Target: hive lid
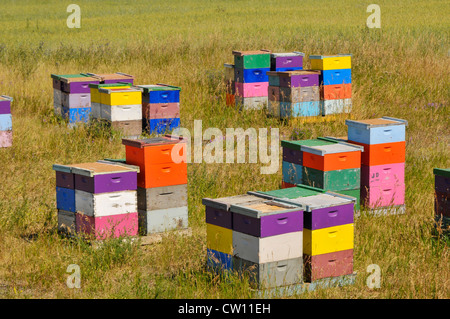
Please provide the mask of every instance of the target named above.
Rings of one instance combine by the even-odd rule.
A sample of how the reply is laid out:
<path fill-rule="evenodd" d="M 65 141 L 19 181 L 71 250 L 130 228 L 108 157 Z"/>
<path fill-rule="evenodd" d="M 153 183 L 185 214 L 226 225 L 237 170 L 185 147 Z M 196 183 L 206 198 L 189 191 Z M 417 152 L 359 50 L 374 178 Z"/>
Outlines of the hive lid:
<path fill-rule="evenodd" d="M 269 50 L 254 50 L 252 51 L 232 51 L 232 54 L 238 56 L 252 55 L 265 54 L 269 54 L 272 52 Z"/>
<path fill-rule="evenodd" d="M 115 79 L 134 79 L 134 76 L 120 72 L 116 72 L 116 73 L 103 74 L 87 73 L 86 74 L 92 77 L 100 79 L 101 81 Z"/>
<path fill-rule="evenodd" d="M 450 178 L 450 168 L 445 168 L 447 169 L 441 168 L 434 168 L 433 170 L 433 174 L 436 175 L 443 176 L 447 178 Z"/>
<path fill-rule="evenodd" d="M 304 57 L 305 55 L 306 54 L 301 52 L 295 51 L 291 52 L 281 53 L 271 53 L 271 57 L 285 57 L 300 56 Z"/>
<path fill-rule="evenodd" d="M 352 144 L 348 141 L 348 137 L 346 136 L 335 137 L 333 136 L 325 136 L 327 137 L 323 137 L 328 140 L 333 141 L 344 143 L 347 143 Z"/>
<path fill-rule="evenodd" d="M 101 163 L 117 165 L 127 168 L 129 168 L 137 172 L 138 174 L 140 171 L 140 167 L 135 165 L 131 165 L 126 163 L 126 159 L 106 159 L 102 160 L 99 160 L 96 162 Z"/>
<path fill-rule="evenodd" d="M 348 56 L 352 57 L 352 54 L 339 54 L 335 55 L 310 55 L 309 58 L 312 59 L 322 59 L 327 58 L 344 57 Z"/>
<path fill-rule="evenodd" d="M 289 204 L 294 204 L 298 205 L 305 211 L 310 212 L 316 209 L 337 206 L 353 203 L 356 204 L 356 198 L 350 196 L 339 194 L 333 192 L 327 191 L 326 193 L 305 197 L 300 197 L 295 199 L 281 198 L 277 200 L 285 202 Z"/>
<path fill-rule="evenodd" d="M 0 97 L 0 101 L 8 101 L 12 102 L 13 100 L 13 98 L 5 95 L 1 95 Z"/>
<path fill-rule="evenodd" d="M 269 200 L 264 199 L 260 199 L 259 201 L 250 202 L 238 204 L 232 204 L 230 207 L 230 212 L 236 213 L 244 215 L 255 218 L 261 218 L 262 216 L 266 216 L 279 214 L 298 211 L 303 210 L 297 205 L 293 204 L 289 204 L 285 202 L 279 201 L 277 199 Z"/>
<path fill-rule="evenodd" d="M 76 78 L 88 76 L 84 73 L 79 73 L 77 74 L 65 74 L 63 75 L 51 74 L 51 78 L 58 80 L 60 80 L 62 78 Z"/>
<path fill-rule="evenodd" d="M 302 145 L 303 146 L 311 146 L 328 145 L 337 143 L 339 142 L 335 140 L 330 138 L 319 137 L 315 139 L 301 140 L 292 140 L 290 141 L 286 140 L 282 140 L 281 142 L 281 146 L 290 149 L 297 150 L 301 150 Z"/>
<path fill-rule="evenodd" d="M 140 90 L 130 87 L 124 87 L 126 86 L 119 88 L 108 88 L 102 87 L 98 88 L 99 93 L 107 93 L 105 94 L 120 93 L 141 92 Z"/>
<path fill-rule="evenodd" d="M 165 84 L 161 83 L 157 83 L 157 85 L 159 85 L 165 87 L 169 90 L 181 90 L 181 87 L 176 86 L 172 85 Z"/>
<path fill-rule="evenodd" d="M 204 198 L 202 199 L 202 203 L 203 205 L 212 207 L 226 211 L 229 211 L 231 205 L 246 203 L 251 202 L 258 202 L 262 200 L 266 200 L 263 197 L 259 196 L 252 195 L 246 194 L 240 194 L 242 195 L 237 195 L 231 196 L 212 199 L 210 198 Z"/>
<path fill-rule="evenodd" d="M 99 79 L 84 75 L 81 74 L 80 76 L 76 77 L 61 77 L 58 79 L 62 82 L 68 83 L 77 82 L 99 82 Z"/>
<path fill-rule="evenodd" d="M 53 170 L 57 171 L 76 174 L 91 177 L 95 175 L 109 174 L 113 173 L 124 172 L 139 172 L 139 167 L 135 166 L 109 162 L 108 163 L 99 161 L 100 162 L 94 162 L 74 164 L 67 165 L 55 164 L 53 166 Z"/>
<path fill-rule="evenodd" d="M 295 70 L 291 71 L 271 71 L 265 72 L 268 74 L 267 75 L 271 76 L 288 77 L 306 75 L 320 75 L 321 73 L 321 71 L 315 70 Z"/>
<path fill-rule="evenodd" d="M 356 152 L 354 151 L 363 152 L 365 147 L 348 143 L 338 142 L 338 143 L 326 145 L 308 146 L 304 146 L 306 145 L 301 146 L 301 151 L 322 156 L 329 154 L 349 152 Z"/>
<path fill-rule="evenodd" d="M 119 82 L 115 83 L 107 83 L 109 84 L 101 83 L 90 83 L 88 86 L 91 88 L 97 89 L 101 88 L 116 87 L 120 86 L 127 87 L 131 87 L 132 85 L 132 84 L 125 82 Z"/>
<path fill-rule="evenodd" d="M 145 93 L 148 93 L 152 91 L 180 91 L 181 89 L 181 87 L 174 86 L 172 85 L 163 84 L 157 83 L 159 84 L 143 85 L 139 85 L 133 86 L 136 88 L 140 90 Z"/>
<path fill-rule="evenodd" d="M 248 194 L 253 194 L 257 196 L 266 195 L 273 198 L 284 198 L 293 199 L 301 197 L 313 196 L 318 194 L 325 193 L 325 190 L 318 188 L 302 184 L 298 184 L 294 187 L 292 187 L 263 192 L 261 191 L 252 192 L 248 192 Z"/>
<path fill-rule="evenodd" d="M 126 163 L 126 158 L 116 159 L 106 158 L 102 161 L 117 163 L 127 164 Z M 100 162 L 100 161 L 101 160 L 97 161 Z"/>
<path fill-rule="evenodd" d="M 391 117 L 384 116 L 381 118 L 372 119 L 360 120 L 350 120 L 346 119 L 344 124 L 348 125 L 359 126 L 359 127 L 369 129 L 375 127 L 380 127 L 396 125 L 403 125 L 407 126 L 407 120 L 400 119 Z"/>
<path fill-rule="evenodd" d="M 70 165 L 54 164 L 52 165 L 52 169 L 56 171 L 68 173 L 72 173 L 72 166 Z"/>
<path fill-rule="evenodd" d="M 185 143 L 186 139 L 181 136 L 169 135 L 170 134 L 163 136 L 159 137 L 155 137 L 144 139 L 122 139 L 122 144 L 138 148 L 142 148 L 150 146 L 153 146 L 169 144 Z"/>
<path fill-rule="evenodd" d="M 95 175 L 99 175 L 115 173 L 124 172 L 138 172 L 137 168 L 130 165 L 125 165 L 117 163 L 111 163 L 94 162 L 90 163 L 86 163 L 76 164 L 71 165 L 72 169 L 72 173 L 85 176 L 91 177 Z"/>

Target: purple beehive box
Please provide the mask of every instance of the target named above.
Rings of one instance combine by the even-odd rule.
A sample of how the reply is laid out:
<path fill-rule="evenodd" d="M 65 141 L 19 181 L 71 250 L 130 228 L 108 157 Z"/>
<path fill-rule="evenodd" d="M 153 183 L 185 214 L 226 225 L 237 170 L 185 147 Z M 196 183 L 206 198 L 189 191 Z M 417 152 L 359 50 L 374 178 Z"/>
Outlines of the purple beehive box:
<path fill-rule="evenodd" d="M 56 182 L 57 186 L 84 191 L 94 194 L 133 190 L 137 190 L 137 175 L 140 167 L 118 163 L 92 162 L 94 163 L 86 163 L 67 165 L 54 164 L 53 168 L 56 172 Z"/>
<path fill-rule="evenodd" d="M 1 95 L 0 98 L 0 114 L 11 114 L 11 103 L 13 99 L 11 97 L 3 95 Z"/>
<path fill-rule="evenodd" d="M 95 194 L 100 193 L 114 192 L 118 191 L 133 190 L 137 189 L 137 171 L 130 171 L 128 172 L 114 172 L 106 174 L 96 174 L 92 176 L 87 176 L 78 174 L 74 174 L 74 189 L 80 190 Z"/>
<path fill-rule="evenodd" d="M 354 221 L 354 206 L 356 202 L 356 198 L 350 196 L 339 194 L 332 192 L 325 192 L 327 193 L 293 199 L 280 199 L 280 201 L 285 201 L 285 202 L 299 205 L 304 211 L 304 228 L 307 229 L 313 230 L 331 227 L 348 224 L 352 224 Z"/>
<path fill-rule="evenodd" d="M 291 52 L 287 53 L 272 53 L 271 56 L 271 71 L 276 71 L 279 69 L 283 69 L 281 70 L 285 71 L 285 69 L 290 69 L 290 68 L 298 70 L 303 68 L 303 59 L 305 55 L 304 53 L 298 52 Z"/>
<path fill-rule="evenodd" d="M 261 200 L 256 202 L 233 205 L 231 205 L 230 210 L 233 214 L 233 230 L 260 238 L 279 235 L 294 232 L 303 231 L 303 209 L 298 206 L 281 202 L 276 199 L 270 200 L 261 198 Z"/>
<path fill-rule="evenodd" d="M 74 94 L 77 93 L 79 94 L 84 93 L 90 93 L 90 89 L 89 84 L 99 84 L 100 80 L 96 78 L 88 76 L 81 76 L 79 77 L 71 78 L 67 78 L 61 77 L 61 91 L 68 93 Z"/>
<path fill-rule="evenodd" d="M 280 80 L 280 87 L 302 87 L 319 86 L 319 79 L 320 71 L 303 70 L 301 71 L 297 71 L 279 72 Z"/>
<path fill-rule="evenodd" d="M 230 210 L 230 206 L 234 204 L 238 204 L 259 201 L 261 200 L 261 197 L 256 196 L 252 195 L 245 194 L 241 195 L 238 195 L 213 199 L 209 198 L 203 198 L 202 201 L 203 205 L 205 205 L 205 211 L 206 223 L 222 227 L 229 229 L 232 229 L 233 223 L 233 214 Z"/>

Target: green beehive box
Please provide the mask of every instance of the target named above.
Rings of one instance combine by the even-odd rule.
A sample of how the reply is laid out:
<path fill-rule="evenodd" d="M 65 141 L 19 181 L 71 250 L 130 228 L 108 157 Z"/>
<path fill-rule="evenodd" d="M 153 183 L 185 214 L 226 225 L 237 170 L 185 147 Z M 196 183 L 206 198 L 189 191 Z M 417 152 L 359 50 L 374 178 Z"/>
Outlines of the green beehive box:
<path fill-rule="evenodd" d="M 356 201 L 354 209 L 356 210 L 360 210 L 360 188 L 356 189 L 339 191 L 335 191 L 336 193 L 344 195 L 351 196 L 356 198 Z"/>
<path fill-rule="evenodd" d="M 450 169 L 436 168 L 433 169 L 433 174 L 435 175 L 442 176 L 448 178 L 450 178 Z"/>
<path fill-rule="evenodd" d="M 339 170 L 325 171 L 318 170 L 310 168 L 303 166 L 303 183 L 307 185 L 323 189 L 329 191 L 337 192 L 341 191 L 357 189 L 360 188 L 360 182 L 361 170 L 360 168 Z"/>
<path fill-rule="evenodd" d="M 271 62 L 271 56 L 270 51 L 260 50 L 255 51 L 233 51 L 235 68 L 247 69 L 251 69 L 270 68 Z"/>

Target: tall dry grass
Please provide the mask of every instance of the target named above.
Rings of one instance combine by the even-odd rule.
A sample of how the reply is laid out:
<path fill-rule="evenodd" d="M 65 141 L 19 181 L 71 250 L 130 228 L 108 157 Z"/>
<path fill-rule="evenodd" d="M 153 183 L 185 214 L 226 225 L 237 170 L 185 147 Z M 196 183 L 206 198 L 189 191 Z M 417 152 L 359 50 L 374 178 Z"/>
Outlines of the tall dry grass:
<path fill-rule="evenodd" d="M 133 74 L 138 84 L 171 83 L 182 87 L 181 106 L 182 125 L 192 131 L 194 119 L 202 119 L 203 127 L 232 128 L 278 127 L 283 139 L 303 139 L 329 135 L 342 136 L 347 133 L 344 121 L 295 125 L 269 118 L 262 112 L 241 112 L 225 106 L 221 77 L 223 63 L 232 61 L 231 51 L 264 48 L 282 52 L 297 50 L 310 54 L 352 53 L 353 117 L 358 118 L 389 116 L 407 119 L 406 194 L 407 215 L 375 218 L 363 216 L 356 220 L 354 268 L 358 273 L 356 285 L 308 293 L 294 298 L 448 298 L 450 277 L 448 240 L 438 240 L 432 231 L 433 203 L 433 167 L 449 167 L 449 110 L 448 18 L 449 6 L 447 1 L 379 2 L 382 12 L 382 29 L 366 29 L 366 3 L 359 1 L 323 1 L 319 3 L 312 1 L 172 1 L 168 4 L 160 1 L 136 1 L 125 4 L 104 0 L 100 9 L 98 2 L 78 1 L 82 11 L 82 29 L 68 29 L 64 23 L 68 15 L 65 5 L 57 1 L 38 2 L 22 1 L 5 3 L 0 16 L 0 92 L 13 97 L 14 147 L 0 150 L 0 297 L 12 298 L 252 298 L 252 292 L 245 278 L 217 276 L 205 271 L 205 225 L 202 198 L 240 194 L 252 190 L 279 189 L 282 171 L 272 175 L 259 175 L 260 164 L 217 164 L 193 163 L 188 166 L 190 224 L 193 235 L 182 239 L 171 235 L 161 244 L 143 247 L 112 241 L 98 250 L 78 241 L 63 240 L 56 232 L 55 185 L 53 163 L 64 164 L 125 157 L 120 137 L 98 128 L 69 129 L 52 115 L 51 73 L 106 72 L 122 72 Z M 81 265 L 82 289 L 69 289 L 66 285 L 68 264 Z M 375 263 L 381 267 L 381 288 L 371 290 L 366 285 L 366 267 Z"/>

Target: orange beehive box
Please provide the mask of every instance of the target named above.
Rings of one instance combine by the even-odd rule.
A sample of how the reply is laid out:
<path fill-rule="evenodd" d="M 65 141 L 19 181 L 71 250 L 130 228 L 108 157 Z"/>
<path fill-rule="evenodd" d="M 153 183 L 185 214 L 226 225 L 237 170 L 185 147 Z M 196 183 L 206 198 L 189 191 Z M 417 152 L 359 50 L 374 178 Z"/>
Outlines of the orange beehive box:
<path fill-rule="evenodd" d="M 325 100 L 341 99 L 345 99 L 352 98 L 352 84 L 350 83 L 348 84 L 324 85 L 321 88 L 321 98 Z"/>
<path fill-rule="evenodd" d="M 360 168 L 361 166 L 361 153 L 363 149 L 362 147 L 345 143 L 336 143 L 336 144 L 317 146 L 302 146 L 301 148 L 303 155 L 303 166 L 322 171 L 327 171 Z"/>
<path fill-rule="evenodd" d="M 147 165 L 139 175 L 138 173 L 137 182 L 137 187 L 148 188 L 168 186 L 187 184 L 187 163 L 163 163 L 157 164 Z"/>
<path fill-rule="evenodd" d="M 183 138 L 174 136 L 167 135 L 162 137 L 158 137 L 140 140 L 128 139 L 123 139 L 122 142 L 126 148 L 126 163 L 140 167 L 140 172 L 137 177 L 137 183 L 138 187 L 146 188 L 167 186 L 174 185 L 187 184 L 186 142 Z"/>
<path fill-rule="evenodd" d="M 392 164 L 397 163 L 401 163 L 405 162 L 405 157 L 406 145 L 405 141 L 399 142 L 388 143 L 374 144 L 365 144 L 351 141 L 351 143 L 365 147 L 361 157 L 361 164 L 369 166 L 378 165 Z"/>
<path fill-rule="evenodd" d="M 226 93 L 226 105 L 229 106 L 235 106 L 235 94 Z"/>

